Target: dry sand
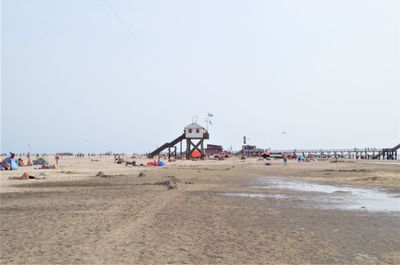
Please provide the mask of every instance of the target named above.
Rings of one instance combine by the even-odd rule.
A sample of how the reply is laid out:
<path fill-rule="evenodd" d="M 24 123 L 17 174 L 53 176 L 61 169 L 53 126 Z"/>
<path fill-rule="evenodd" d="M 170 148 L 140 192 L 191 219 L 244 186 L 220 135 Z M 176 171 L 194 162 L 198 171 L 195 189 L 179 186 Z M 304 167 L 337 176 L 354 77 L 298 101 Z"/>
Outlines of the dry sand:
<path fill-rule="evenodd" d="M 259 176 L 267 176 L 361 187 L 386 188 L 391 191 L 400 192 L 400 166 L 399 162 L 353 161 L 298 163 L 291 160 L 286 168 L 280 161 L 273 161 L 272 167 L 264 167 L 262 161 L 230 159 L 223 161 L 179 161 L 162 168 L 146 167 L 136 167 L 114 164 L 112 158 L 95 158 L 101 161 L 64 157 L 60 162 L 60 170 L 38 170 L 33 167 L 21 168 L 16 172 L 0 172 L 1 197 L 0 214 L 0 264 L 176 264 L 193 263 L 200 264 L 400 264 L 400 215 L 396 213 L 386 213 L 305 207 L 304 201 L 296 199 L 277 200 L 271 197 L 257 198 L 219 195 L 225 193 L 260 193 L 271 195 L 281 191 L 251 188 Z M 21 174 L 25 171 L 37 176 L 43 171 L 46 180 L 8 180 L 8 176 Z M 105 176 L 95 176 L 99 171 L 103 171 Z M 140 172 L 145 172 L 145 177 L 138 177 Z"/>

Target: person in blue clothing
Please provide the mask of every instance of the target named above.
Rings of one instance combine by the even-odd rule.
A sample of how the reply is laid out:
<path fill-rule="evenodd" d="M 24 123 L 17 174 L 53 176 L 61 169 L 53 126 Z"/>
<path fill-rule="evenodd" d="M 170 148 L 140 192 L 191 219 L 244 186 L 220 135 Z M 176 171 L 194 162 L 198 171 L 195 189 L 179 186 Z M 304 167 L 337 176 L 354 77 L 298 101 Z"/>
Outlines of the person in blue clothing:
<path fill-rule="evenodd" d="M 10 170 L 16 170 L 18 167 L 18 162 L 16 158 L 15 160 L 15 155 L 14 153 L 10 153 L 10 156 L 4 159 L 2 162 L 3 167 Z"/>

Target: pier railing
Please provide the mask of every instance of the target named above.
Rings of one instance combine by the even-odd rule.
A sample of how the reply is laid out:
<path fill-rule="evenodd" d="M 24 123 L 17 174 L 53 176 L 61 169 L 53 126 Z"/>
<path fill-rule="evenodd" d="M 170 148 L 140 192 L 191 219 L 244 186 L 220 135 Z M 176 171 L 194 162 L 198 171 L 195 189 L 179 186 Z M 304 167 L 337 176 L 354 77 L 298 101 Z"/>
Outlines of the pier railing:
<path fill-rule="evenodd" d="M 350 148 L 334 149 L 291 149 L 271 150 L 270 153 L 292 153 L 299 154 L 303 153 L 307 155 L 312 155 L 322 157 L 342 157 L 353 158 L 374 159 L 393 160 L 397 160 L 398 156 L 398 152 L 400 148 L 400 144 L 392 148 L 378 148 L 372 147 L 374 148 L 369 147 L 365 148 L 356 148 L 348 149 Z"/>

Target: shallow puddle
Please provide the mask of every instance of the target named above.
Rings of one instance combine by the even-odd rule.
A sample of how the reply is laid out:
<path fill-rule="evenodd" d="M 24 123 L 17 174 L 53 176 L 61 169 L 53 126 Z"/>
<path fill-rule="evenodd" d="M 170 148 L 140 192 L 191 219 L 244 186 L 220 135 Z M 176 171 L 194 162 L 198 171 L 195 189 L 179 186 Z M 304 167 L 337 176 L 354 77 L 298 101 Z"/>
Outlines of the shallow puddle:
<path fill-rule="evenodd" d="M 338 186 L 295 180 L 291 180 L 286 178 L 272 177 L 262 177 L 257 179 L 257 184 L 251 188 L 262 189 L 275 189 L 274 193 L 255 193 L 237 192 L 213 193 L 213 195 L 231 197 L 242 197 L 264 199 L 271 199 L 283 201 L 294 200 L 302 202 L 302 206 L 297 207 L 334 209 L 349 210 L 357 210 L 373 212 L 387 212 L 400 213 L 400 193 L 386 191 L 382 189 L 364 188 L 360 188 L 348 186 Z"/>
<path fill-rule="evenodd" d="M 400 193 L 388 192 L 382 190 L 366 188 L 360 188 L 345 186 L 338 186 L 330 185 L 280 178 L 263 177 L 258 179 L 258 185 L 254 188 L 266 188 L 284 190 L 289 190 L 303 192 L 299 195 L 293 195 L 293 197 L 300 197 L 304 200 L 321 202 L 320 206 L 332 208 L 356 210 L 363 210 L 375 212 L 400 212 Z"/>
<path fill-rule="evenodd" d="M 239 197 L 258 198 L 266 198 L 283 199 L 288 199 L 289 197 L 288 195 L 280 194 L 271 194 L 253 193 L 216 193 L 216 195 L 218 195 L 230 197 Z"/>

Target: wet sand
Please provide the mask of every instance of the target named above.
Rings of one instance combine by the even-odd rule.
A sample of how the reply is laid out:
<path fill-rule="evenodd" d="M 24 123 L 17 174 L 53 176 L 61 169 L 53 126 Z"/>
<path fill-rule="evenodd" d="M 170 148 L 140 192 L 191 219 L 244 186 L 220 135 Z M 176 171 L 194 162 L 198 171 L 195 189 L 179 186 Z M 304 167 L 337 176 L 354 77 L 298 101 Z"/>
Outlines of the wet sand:
<path fill-rule="evenodd" d="M 260 178 L 292 180 L 338 186 L 380 190 L 397 197 L 400 191 L 400 164 L 359 161 L 297 163 L 291 160 L 286 168 L 280 161 L 274 161 L 271 167 L 264 167 L 262 162 L 252 158 L 245 161 L 234 159 L 222 161 L 179 161 L 162 168 L 134 167 L 114 164 L 111 158 L 102 158 L 97 161 L 86 159 L 63 158 L 60 169 L 43 171 L 32 168 L 22 168 L 17 172 L 0 172 L 1 195 L 0 216 L 1 235 L 0 246 L 0 264 L 167 264 L 200 263 L 215 264 L 400 264 L 400 210 L 388 212 L 370 211 L 366 208 L 355 209 L 325 208 L 324 193 L 313 193 L 312 198 L 322 199 L 310 202 L 307 198 L 312 196 L 307 191 L 289 190 L 283 187 L 266 187 Z M 44 171 L 46 180 L 8 180 L 9 175 L 21 175 L 24 170 L 36 175 Z M 95 177 L 97 171 L 103 171 L 108 177 Z M 265 196 L 235 196 L 239 194 L 261 194 Z M 146 172 L 146 177 L 138 177 L 139 172 Z M 161 185 L 167 179 L 172 186 Z M 276 198 L 277 193 L 290 196 Z"/>

